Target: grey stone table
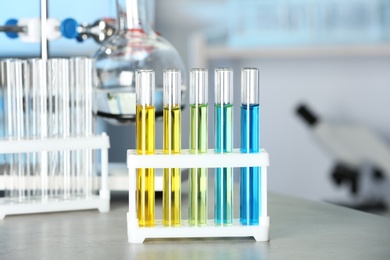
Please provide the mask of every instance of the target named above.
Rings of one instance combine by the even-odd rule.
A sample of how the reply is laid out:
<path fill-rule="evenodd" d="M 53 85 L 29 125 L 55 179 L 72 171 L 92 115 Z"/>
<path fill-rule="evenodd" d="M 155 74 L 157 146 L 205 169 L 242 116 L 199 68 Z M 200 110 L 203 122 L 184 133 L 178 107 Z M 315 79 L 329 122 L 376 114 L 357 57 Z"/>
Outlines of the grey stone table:
<path fill-rule="evenodd" d="M 143 244 L 127 244 L 127 233 L 126 213 L 128 209 L 126 196 L 112 198 L 111 213 L 100 213 L 94 210 L 85 211 L 17 216 L 7 216 L 0 224 L 0 259 L 162 259 L 281 259 L 390 259 L 390 218 L 368 214 L 328 204 L 303 200 L 277 194 L 269 193 L 269 214 L 271 218 L 271 242 L 255 242 L 252 238 L 206 239 L 170 239 L 148 240 Z M 162 211 L 156 207 L 156 212 Z"/>

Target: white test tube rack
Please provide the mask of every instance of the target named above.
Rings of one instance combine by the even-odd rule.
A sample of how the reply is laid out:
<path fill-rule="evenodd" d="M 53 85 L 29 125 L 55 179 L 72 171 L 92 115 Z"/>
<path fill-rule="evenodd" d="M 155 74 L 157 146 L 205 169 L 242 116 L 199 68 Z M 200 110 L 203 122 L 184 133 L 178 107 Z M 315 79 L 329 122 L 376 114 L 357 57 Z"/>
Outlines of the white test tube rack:
<path fill-rule="evenodd" d="M 263 149 L 258 153 L 241 153 L 239 149 L 234 149 L 232 153 L 215 153 L 213 149 L 209 149 L 207 153 L 203 154 L 190 154 L 188 150 L 182 150 L 181 154 L 163 154 L 161 150 L 156 151 L 154 155 L 138 155 L 135 150 L 127 150 L 127 165 L 129 173 L 129 211 L 127 214 L 128 238 L 128 243 L 143 243 L 146 238 L 192 238 L 225 237 L 252 237 L 257 241 L 269 241 L 269 234 L 270 220 L 267 214 L 267 168 L 269 165 L 269 154 Z M 213 219 L 208 220 L 208 225 L 194 226 L 188 225 L 188 220 L 182 220 L 180 226 L 171 227 L 162 225 L 162 220 L 155 220 L 156 225 L 152 227 L 139 227 L 138 222 L 136 208 L 136 168 L 218 168 L 222 167 L 230 167 L 234 168 L 243 167 L 261 167 L 261 178 L 259 178 L 261 185 L 261 215 L 259 218 L 259 225 L 242 225 L 238 219 L 235 218 L 232 225 L 215 225 Z"/>
<path fill-rule="evenodd" d="M 28 201 L 19 203 L 4 203 L 0 198 L 0 221 L 7 215 L 12 215 L 38 213 L 64 211 L 70 211 L 92 209 L 97 209 L 101 212 L 108 212 L 110 209 L 110 192 L 108 186 L 108 150 L 110 146 L 108 134 L 104 133 L 100 135 L 95 135 L 88 137 L 78 137 L 60 138 L 20 140 L 0 140 L 0 154 L 7 154 L 22 153 L 59 151 L 84 150 L 88 149 L 93 150 L 101 150 L 101 174 L 99 195 L 94 195 L 84 198 L 70 198 L 66 200 L 50 200 L 39 202 L 35 201 L 30 203 Z M 4 180 L 0 182 L 0 191 L 2 182 L 4 185 Z"/>

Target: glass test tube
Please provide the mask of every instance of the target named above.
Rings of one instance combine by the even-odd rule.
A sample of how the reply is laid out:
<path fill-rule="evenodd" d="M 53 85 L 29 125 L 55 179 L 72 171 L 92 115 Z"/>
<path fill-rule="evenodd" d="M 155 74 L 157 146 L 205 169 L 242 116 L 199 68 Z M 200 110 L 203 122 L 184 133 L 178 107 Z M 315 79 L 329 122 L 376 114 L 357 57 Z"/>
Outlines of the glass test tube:
<path fill-rule="evenodd" d="M 163 99 L 164 103 L 163 112 L 163 152 L 166 154 L 176 154 L 180 153 L 181 147 L 181 75 L 180 70 L 175 69 L 164 70 L 163 85 Z M 164 181 L 163 190 L 163 224 L 167 226 L 175 226 L 180 225 L 181 217 L 181 173 L 179 168 L 169 168 L 164 169 L 163 176 Z"/>
<path fill-rule="evenodd" d="M 49 59 L 47 64 L 48 90 L 48 138 L 60 138 L 62 129 L 60 125 L 62 124 L 60 100 L 62 80 L 63 64 L 63 59 L 58 58 L 54 59 Z M 52 198 L 59 198 L 62 193 L 62 185 L 63 181 L 61 177 L 62 173 L 60 151 L 53 151 L 49 153 L 48 165 L 49 169 L 49 196 Z"/>
<path fill-rule="evenodd" d="M 4 107 L 5 111 L 5 135 L 7 139 L 11 139 L 15 137 L 15 132 L 14 121 L 16 120 L 15 107 L 16 102 L 15 93 L 14 80 L 15 82 L 14 65 L 14 59 L 8 59 L 3 61 L 3 68 L 4 76 L 3 81 L 5 86 L 4 90 L 5 99 Z M 13 154 L 10 154 L 5 157 L 6 163 L 6 195 L 8 194 L 9 199 L 12 200 L 16 198 L 16 178 L 17 172 L 16 165 L 17 155 Z"/>
<path fill-rule="evenodd" d="M 87 137 L 91 136 L 93 133 L 93 120 L 92 99 L 92 95 L 94 83 L 95 63 L 94 59 L 84 58 L 79 58 L 75 60 L 78 62 L 83 73 L 83 79 L 79 79 L 79 83 L 82 89 L 82 95 L 83 99 L 81 103 L 82 105 L 82 111 L 83 111 L 81 128 L 82 136 Z M 85 162 L 84 171 L 85 184 L 84 189 L 85 195 L 88 197 L 92 195 L 94 191 L 94 185 L 93 162 L 93 153 L 91 149 L 87 149 L 83 151 L 83 161 Z"/>
<path fill-rule="evenodd" d="M 218 153 L 229 153 L 233 151 L 233 70 L 230 68 L 219 68 L 215 70 L 215 120 L 215 151 Z M 214 216 L 214 220 L 216 224 L 233 224 L 233 168 L 217 168 L 215 175 L 215 187 Z"/>
<path fill-rule="evenodd" d="M 81 58 L 75 58 L 71 60 L 71 103 L 72 120 L 71 124 L 72 134 L 75 137 L 81 137 L 84 132 L 83 126 L 84 118 L 84 83 L 85 75 L 83 63 Z M 72 181 L 73 191 L 73 196 L 80 197 L 84 195 L 85 178 L 83 178 L 84 169 L 85 165 L 83 158 L 84 152 L 81 150 L 72 151 L 71 168 Z"/>
<path fill-rule="evenodd" d="M 15 59 L 8 59 L 3 62 L 3 70 L 2 68 L 4 79 L 2 79 L 5 86 L 5 94 L 6 98 L 5 107 L 6 116 L 5 123 L 6 126 L 5 133 L 8 139 L 18 140 L 25 137 L 24 100 L 24 92 L 27 82 L 24 71 L 26 68 L 26 61 Z M 25 198 L 25 194 L 30 195 L 26 188 L 25 174 L 29 164 L 25 153 L 7 155 L 5 159 L 6 163 L 6 192 L 12 202 L 22 202 Z"/>
<path fill-rule="evenodd" d="M 257 68 L 244 68 L 241 72 L 241 137 L 241 152 L 246 153 L 255 153 L 260 151 L 260 116 L 259 93 L 259 73 Z M 261 175 L 260 167 L 247 167 L 240 169 L 240 222 L 244 225 L 258 225 L 261 207 L 260 202 L 260 173 Z"/>
<path fill-rule="evenodd" d="M 27 119 L 28 127 L 26 127 L 27 131 L 27 138 L 35 139 L 37 134 L 36 132 L 37 128 L 37 121 L 36 123 L 37 117 L 37 91 L 34 85 L 34 75 L 32 75 L 33 71 L 32 65 L 29 59 L 28 64 L 29 90 L 27 97 L 28 106 L 26 103 L 27 110 L 26 119 Z M 32 190 L 30 190 L 32 198 L 36 198 L 39 193 L 40 196 L 39 187 L 39 173 L 36 167 L 37 163 L 38 153 L 30 153 L 30 175 L 31 177 L 29 181 Z"/>
<path fill-rule="evenodd" d="M 3 113 L 4 119 L 3 117 L 4 135 L 5 139 L 11 138 L 12 134 L 12 115 L 11 117 L 12 109 L 11 103 L 12 97 L 12 90 L 9 76 L 10 64 L 11 64 L 9 59 L 5 60 L 0 60 L 0 70 L 1 76 L 0 74 L 1 85 L 3 97 Z M 10 199 L 13 197 L 13 190 L 12 186 L 11 177 L 13 173 L 11 173 L 12 167 L 12 163 L 13 155 L 6 154 L 4 157 L 4 167 L 3 174 L 5 182 L 4 192 L 5 198 Z"/>
<path fill-rule="evenodd" d="M 59 133 L 60 137 L 65 139 L 70 136 L 70 119 L 69 121 L 70 113 L 70 96 L 69 98 L 70 90 L 70 76 L 69 74 L 70 70 L 69 59 L 62 59 L 60 71 L 61 75 L 58 92 L 59 92 L 59 109 L 58 113 L 59 119 Z M 60 151 L 59 155 L 60 157 L 60 176 L 59 181 L 63 183 L 61 183 L 61 195 L 64 199 L 68 199 L 70 195 L 70 157 L 70 153 L 69 149 L 64 151 Z"/>
<path fill-rule="evenodd" d="M 137 70 L 136 73 L 136 150 L 138 154 L 153 154 L 155 150 L 155 109 L 154 105 L 155 83 L 155 75 L 153 70 Z M 137 169 L 137 189 L 136 193 L 137 205 L 137 214 L 139 226 L 154 226 L 155 212 L 155 194 L 154 183 L 155 173 L 154 169 L 145 168 L 143 169 Z"/>
<path fill-rule="evenodd" d="M 15 100 L 14 106 L 15 116 L 14 125 L 15 133 L 14 133 L 17 140 L 21 140 L 25 137 L 24 116 L 23 92 L 25 83 L 24 80 L 23 72 L 26 61 L 20 60 L 14 60 L 14 80 Z M 22 153 L 16 154 L 16 165 L 17 181 L 16 181 L 18 201 L 21 202 L 25 199 L 26 190 L 25 181 L 26 154 Z"/>
<path fill-rule="evenodd" d="M 92 99 L 93 91 L 95 84 L 95 71 L 96 73 L 95 60 L 88 58 L 83 58 L 85 69 L 85 84 L 84 88 L 85 94 L 84 104 L 85 116 L 85 121 L 84 125 L 85 131 L 85 136 L 88 137 L 94 134 L 94 129 L 93 110 Z M 95 184 L 97 177 L 94 170 L 93 159 L 93 150 L 87 149 L 85 152 L 86 156 L 87 168 L 87 195 L 90 196 L 94 194 L 96 190 Z"/>
<path fill-rule="evenodd" d="M 23 137 L 25 139 L 30 139 L 32 136 L 32 112 L 31 108 L 32 104 L 32 94 L 30 72 L 30 68 L 29 64 L 27 60 L 22 60 L 22 103 Z M 35 153 L 23 153 L 24 167 L 24 175 L 23 179 L 24 183 L 24 194 L 27 199 L 31 199 L 34 193 L 35 189 L 35 184 L 34 173 L 32 169 L 33 165 L 33 158 Z"/>
<path fill-rule="evenodd" d="M 69 91 L 70 115 L 70 134 L 72 137 L 76 137 L 80 135 L 79 131 L 78 122 L 78 118 L 80 114 L 79 109 L 78 102 L 78 98 L 76 90 L 77 90 L 77 76 L 79 73 L 77 69 L 76 70 L 75 58 L 70 59 L 69 67 L 70 75 L 69 81 L 70 87 Z M 80 152 L 79 150 L 71 150 L 70 153 L 70 196 L 73 197 L 80 195 L 79 192 L 80 191 L 78 183 L 79 183 L 78 179 L 78 173 L 77 169 L 82 166 L 78 165 L 78 160 Z"/>
<path fill-rule="evenodd" d="M 208 71 L 205 69 L 191 69 L 190 74 L 190 152 L 196 154 L 203 153 L 207 153 L 208 143 Z M 189 180 L 189 210 L 188 219 L 190 225 L 203 225 L 207 224 L 208 215 L 207 210 L 208 192 L 208 170 L 204 168 L 195 168 L 190 169 Z"/>
<path fill-rule="evenodd" d="M 47 122 L 47 92 L 46 69 L 46 61 L 39 59 L 31 59 L 29 61 L 31 85 L 32 105 L 32 131 L 31 135 L 35 138 L 43 139 L 47 138 L 48 127 Z M 33 163 L 33 167 L 32 169 L 35 175 L 36 183 L 34 184 L 35 190 L 34 194 L 37 198 L 39 196 L 45 202 L 48 198 L 48 152 L 44 151 L 39 153 L 34 153 Z"/>
<path fill-rule="evenodd" d="M 48 110 L 48 138 L 52 138 L 57 137 L 58 131 L 58 117 L 56 116 L 58 101 L 58 88 L 59 82 L 58 76 L 59 65 L 58 59 L 51 59 L 47 61 L 47 81 L 48 83 L 47 88 L 48 102 L 47 100 Z M 57 195 L 57 191 L 56 191 L 58 183 L 56 180 L 57 166 L 57 161 L 58 159 L 56 151 L 49 151 L 48 154 L 48 195 L 50 198 Z"/>
<path fill-rule="evenodd" d="M 10 61 L 9 59 L 5 60 L 0 60 L 0 87 L 2 91 L 3 117 L 3 133 L 5 141 L 11 136 L 12 132 L 12 123 L 9 122 L 12 120 L 11 113 L 11 99 L 12 95 L 10 83 L 10 79 L 8 77 L 8 73 Z M 11 170 L 12 155 L 5 154 L 1 157 L 4 161 L 3 168 L 3 173 L 2 173 L 4 180 L 4 196 L 6 199 L 10 199 L 12 194 L 11 179 L 11 174 L 10 170 Z"/>
<path fill-rule="evenodd" d="M 94 59 L 78 57 L 70 60 L 70 86 L 69 99 L 70 107 L 68 112 L 71 116 L 70 125 L 70 136 L 87 137 L 92 135 L 94 127 L 93 120 L 92 97 L 93 88 L 95 84 L 95 74 L 96 72 Z M 89 149 L 81 150 L 71 151 L 70 157 L 69 196 L 90 197 L 95 191 L 94 182 L 95 184 L 96 179 L 93 162 L 93 151 Z"/>
<path fill-rule="evenodd" d="M 87 123 L 86 127 L 88 136 L 94 135 L 96 128 L 96 116 L 93 111 L 94 111 L 93 106 L 93 100 L 94 90 L 97 86 L 97 79 L 96 60 L 89 57 L 86 61 L 86 69 L 87 73 L 86 82 L 86 101 L 85 105 L 86 111 L 86 123 Z M 97 150 L 89 150 L 89 159 L 91 174 L 91 188 L 92 194 L 98 194 L 100 187 L 100 179 L 97 174 L 98 161 L 97 160 Z"/>

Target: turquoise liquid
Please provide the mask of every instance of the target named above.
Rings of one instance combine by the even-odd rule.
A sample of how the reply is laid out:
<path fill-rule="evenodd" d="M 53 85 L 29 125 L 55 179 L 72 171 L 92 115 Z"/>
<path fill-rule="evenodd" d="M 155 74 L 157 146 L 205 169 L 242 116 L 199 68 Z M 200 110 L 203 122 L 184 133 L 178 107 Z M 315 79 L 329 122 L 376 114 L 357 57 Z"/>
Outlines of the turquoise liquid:
<path fill-rule="evenodd" d="M 227 225 L 233 223 L 233 168 L 217 168 L 215 176 L 215 193 L 214 216 L 214 220 L 216 224 L 223 224 Z M 215 151 L 219 153 L 227 153 L 232 152 L 233 146 L 233 105 L 230 104 L 222 106 L 216 103 L 215 108 Z"/>
<path fill-rule="evenodd" d="M 248 167 L 240 169 L 240 222 L 244 225 L 259 225 L 259 216 L 261 215 L 260 178 L 261 171 L 259 167 Z M 241 152 L 255 153 L 260 151 L 260 110 L 259 105 L 250 105 L 248 110 L 248 106 L 243 104 L 241 107 Z"/>

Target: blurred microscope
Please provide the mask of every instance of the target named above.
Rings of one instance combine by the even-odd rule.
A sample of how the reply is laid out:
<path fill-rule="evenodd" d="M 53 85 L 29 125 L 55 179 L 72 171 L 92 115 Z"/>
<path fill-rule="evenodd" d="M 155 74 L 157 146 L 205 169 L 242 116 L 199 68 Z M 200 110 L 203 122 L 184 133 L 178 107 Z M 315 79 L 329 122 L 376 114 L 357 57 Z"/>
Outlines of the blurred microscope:
<path fill-rule="evenodd" d="M 297 114 L 307 125 L 318 142 L 334 159 L 336 163 L 331 173 L 331 178 L 334 184 L 338 186 L 344 186 L 348 188 L 351 195 L 351 202 L 331 201 L 329 202 L 360 210 L 379 213 L 387 209 L 390 191 L 390 146 L 377 135 L 366 127 L 358 124 L 336 123 L 321 119 L 307 105 L 301 104 L 296 109 Z"/>

